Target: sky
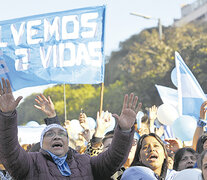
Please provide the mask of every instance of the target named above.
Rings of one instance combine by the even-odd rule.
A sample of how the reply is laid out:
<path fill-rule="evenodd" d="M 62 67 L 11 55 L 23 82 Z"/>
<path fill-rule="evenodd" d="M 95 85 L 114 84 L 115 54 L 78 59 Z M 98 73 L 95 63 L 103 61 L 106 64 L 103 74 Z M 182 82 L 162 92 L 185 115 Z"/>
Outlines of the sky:
<path fill-rule="evenodd" d="M 129 14 L 132 12 L 161 19 L 161 24 L 164 26 L 168 26 L 172 25 L 174 19 L 179 19 L 181 16 L 181 6 L 194 2 L 195 0 L 132 0 L 69 0 L 20 0 L 16 1 L 12 0 L 8 0 L 4 1 L 2 2 L 0 8 L 1 15 L 0 16 L 0 21 L 22 17 L 53 12 L 57 12 L 66 10 L 75 9 L 94 6 L 106 5 L 106 13 L 105 36 L 105 55 L 109 56 L 112 51 L 119 51 L 119 43 L 126 40 L 132 35 L 137 34 L 141 31 L 146 28 L 153 27 L 157 26 L 157 19 L 146 19 L 131 15 Z M 24 98 L 34 92 L 41 92 L 49 86 L 42 86 L 40 87 L 35 87 L 23 89 L 15 92 L 14 95 L 16 97 L 22 95 Z"/>

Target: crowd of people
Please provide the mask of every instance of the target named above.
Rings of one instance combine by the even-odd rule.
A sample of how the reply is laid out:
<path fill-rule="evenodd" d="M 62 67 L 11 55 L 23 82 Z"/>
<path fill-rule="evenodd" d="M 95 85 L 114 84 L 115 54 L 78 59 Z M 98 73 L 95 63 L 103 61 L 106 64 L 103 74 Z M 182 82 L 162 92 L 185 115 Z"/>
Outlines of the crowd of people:
<path fill-rule="evenodd" d="M 83 130 L 75 141 L 70 135 L 74 128 L 68 119 L 62 126 L 58 119 L 53 102 L 50 97 L 45 97 L 43 94 L 37 95 L 35 107 L 46 114 L 45 122 L 46 126 L 41 135 L 40 142 L 31 145 L 20 145 L 18 141 L 17 130 L 17 113 L 16 108 L 23 97 L 14 99 L 9 80 L 2 79 L 0 85 L 0 179 L 6 180 L 17 179 L 21 180 L 26 179 L 52 179 L 59 179 L 90 180 L 95 179 L 99 180 L 103 179 L 124 180 L 169 180 L 194 179 L 207 180 L 207 135 L 205 134 L 207 101 L 203 102 L 200 109 L 200 115 L 191 145 L 187 146 L 179 138 L 165 136 L 167 128 L 162 124 L 157 121 L 157 106 L 148 107 L 148 112 L 142 116 L 137 116 L 142 108 L 142 104 L 138 101 L 138 97 L 132 93 L 124 95 L 123 106 L 120 115 L 114 114 L 112 115 L 109 111 L 97 112 L 96 125 L 94 130 L 90 129 L 87 120 L 87 114 L 82 111 L 79 116 L 79 122 Z M 106 131 L 111 125 L 114 116 L 116 123 L 113 130 Z M 190 173 L 183 173 L 187 169 L 191 169 Z"/>

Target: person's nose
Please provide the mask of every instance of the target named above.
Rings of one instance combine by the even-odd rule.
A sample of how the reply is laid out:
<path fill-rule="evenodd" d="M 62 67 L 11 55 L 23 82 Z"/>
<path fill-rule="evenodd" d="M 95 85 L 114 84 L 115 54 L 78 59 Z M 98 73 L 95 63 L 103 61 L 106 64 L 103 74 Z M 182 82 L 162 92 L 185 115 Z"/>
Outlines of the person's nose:
<path fill-rule="evenodd" d="M 152 152 L 154 151 L 154 147 L 151 145 L 149 145 L 149 151 Z"/>
<path fill-rule="evenodd" d="M 57 133 L 56 132 L 53 138 L 56 139 L 61 139 L 61 136 Z"/>
<path fill-rule="evenodd" d="M 193 162 L 194 161 L 190 160 L 186 163 L 191 164 L 193 164 Z"/>
<path fill-rule="evenodd" d="M 192 162 L 191 158 L 188 158 L 187 160 L 187 164 L 193 164 L 193 160 Z"/>

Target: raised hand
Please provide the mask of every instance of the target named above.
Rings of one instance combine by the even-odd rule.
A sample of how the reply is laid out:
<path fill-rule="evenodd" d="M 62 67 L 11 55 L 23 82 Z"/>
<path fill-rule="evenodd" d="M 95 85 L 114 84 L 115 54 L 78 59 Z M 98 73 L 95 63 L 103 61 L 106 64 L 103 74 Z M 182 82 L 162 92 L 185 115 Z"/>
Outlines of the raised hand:
<path fill-rule="evenodd" d="M 3 112 L 13 112 L 16 108 L 23 97 L 21 96 L 20 96 L 15 100 L 13 95 L 12 92 L 10 83 L 8 79 L 6 79 L 6 82 L 4 78 L 2 78 L 2 86 L 0 82 L 0 110 Z"/>
<path fill-rule="evenodd" d="M 206 119 L 206 115 L 207 109 L 206 110 L 207 106 L 207 101 L 203 101 L 205 102 L 201 105 L 200 112 L 200 119 L 206 120 L 204 119 Z"/>
<path fill-rule="evenodd" d="M 182 148 L 181 142 L 179 142 L 179 140 L 174 138 L 172 139 L 173 138 L 169 138 L 164 140 L 170 144 L 167 144 L 166 146 L 167 152 L 171 154 L 176 152 L 178 149 Z"/>
<path fill-rule="evenodd" d="M 157 108 L 154 104 L 150 109 L 149 107 L 149 119 L 151 120 L 155 120 L 157 117 Z"/>
<path fill-rule="evenodd" d="M 149 107 L 149 113 L 150 127 L 150 132 L 154 132 L 155 127 L 154 126 L 154 122 L 157 117 L 157 108 L 154 104 L 150 109 Z"/>
<path fill-rule="evenodd" d="M 136 115 L 140 109 L 142 104 L 140 102 L 137 106 L 138 101 L 138 97 L 136 95 L 135 98 L 133 93 L 132 92 L 128 98 L 128 94 L 125 95 L 122 109 L 121 114 L 119 117 L 117 114 L 113 114 L 114 117 L 116 118 L 119 125 L 121 129 L 125 131 L 126 130 L 128 131 L 134 124 L 136 119 Z"/>
<path fill-rule="evenodd" d="M 79 116 L 79 122 L 81 126 L 84 130 L 89 130 L 89 126 L 87 120 L 86 121 L 87 117 L 86 114 L 82 112 L 81 112 Z"/>
<path fill-rule="evenodd" d="M 111 125 L 112 121 L 112 114 L 107 111 L 106 112 L 102 111 L 100 115 L 98 111 L 97 114 L 97 125 L 94 136 L 97 137 L 103 137 L 107 128 Z"/>
<path fill-rule="evenodd" d="M 56 115 L 55 108 L 53 103 L 50 97 L 51 96 L 48 96 L 48 100 L 43 94 L 41 94 L 36 97 L 38 98 L 34 100 L 40 105 L 38 106 L 39 105 L 34 105 L 34 107 L 40 110 L 45 113 L 48 117 L 49 118 L 55 117 Z"/>
<path fill-rule="evenodd" d="M 80 136 L 84 137 L 84 139 L 88 142 L 89 142 L 91 138 L 91 134 L 89 129 L 84 130 L 81 134 L 80 132 L 79 135 L 82 135 Z"/>
<path fill-rule="evenodd" d="M 105 132 L 106 129 L 111 125 L 112 121 L 112 114 L 107 111 L 105 113 L 103 110 L 99 116 L 99 112 L 97 112 L 97 129 L 101 129 Z"/>

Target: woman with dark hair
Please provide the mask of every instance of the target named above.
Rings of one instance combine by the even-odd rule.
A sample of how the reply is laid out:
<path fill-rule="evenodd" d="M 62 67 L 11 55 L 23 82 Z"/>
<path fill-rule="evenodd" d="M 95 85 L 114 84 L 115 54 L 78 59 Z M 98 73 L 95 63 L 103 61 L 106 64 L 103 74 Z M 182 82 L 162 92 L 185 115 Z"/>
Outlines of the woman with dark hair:
<path fill-rule="evenodd" d="M 193 168 L 196 162 L 197 158 L 197 154 L 194 149 L 190 148 L 182 148 L 178 150 L 177 150 L 174 157 L 174 162 L 173 169 L 177 171 L 179 171 L 189 168 Z"/>
<path fill-rule="evenodd" d="M 201 155 L 200 161 L 201 167 L 202 172 L 203 180 L 207 180 L 207 150 L 204 150 Z"/>
<path fill-rule="evenodd" d="M 200 165 L 201 161 L 201 155 L 203 151 L 207 150 L 207 135 L 205 134 L 204 134 L 201 136 L 200 137 L 197 142 L 196 149 L 197 154 L 198 152 L 198 159 L 194 167 L 202 168 L 201 167 L 201 163 Z"/>
<path fill-rule="evenodd" d="M 122 177 L 123 180 L 135 180 L 139 178 L 148 179 L 169 180 L 173 179 L 176 173 L 176 171 L 168 169 L 168 157 L 166 149 L 164 144 L 160 138 L 155 133 L 152 133 L 148 134 L 142 135 L 138 142 L 137 147 L 137 148 L 134 159 L 131 165 L 132 167 L 128 168 L 124 173 Z M 142 166 L 144 167 L 139 167 Z"/>
<path fill-rule="evenodd" d="M 196 148 L 196 152 L 199 154 L 200 154 L 205 150 L 207 149 L 207 140 L 206 142 L 207 138 L 207 135 L 205 134 L 201 136 L 200 137 L 197 142 Z"/>

